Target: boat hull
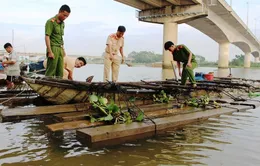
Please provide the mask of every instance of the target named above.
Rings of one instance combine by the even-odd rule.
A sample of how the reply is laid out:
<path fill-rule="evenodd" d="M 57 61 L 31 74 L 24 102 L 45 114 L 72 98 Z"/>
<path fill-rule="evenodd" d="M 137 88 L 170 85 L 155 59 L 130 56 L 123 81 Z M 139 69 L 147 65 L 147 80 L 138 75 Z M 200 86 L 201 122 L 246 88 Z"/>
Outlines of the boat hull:
<path fill-rule="evenodd" d="M 61 87 L 45 85 L 40 84 L 31 82 L 27 82 L 30 87 L 35 91 L 42 97 L 48 101 L 52 103 L 58 104 L 75 103 L 80 103 L 85 102 L 87 101 L 89 92 L 85 91 L 75 90 L 77 89 L 72 89 Z"/>

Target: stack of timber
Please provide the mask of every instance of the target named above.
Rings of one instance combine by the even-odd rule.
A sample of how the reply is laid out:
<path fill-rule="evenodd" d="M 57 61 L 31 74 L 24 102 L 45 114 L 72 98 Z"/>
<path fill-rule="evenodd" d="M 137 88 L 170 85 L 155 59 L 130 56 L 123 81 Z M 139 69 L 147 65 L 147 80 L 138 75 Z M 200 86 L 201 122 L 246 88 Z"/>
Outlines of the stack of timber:
<path fill-rule="evenodd" d="M 134 141 L 137 139 L 142 139 L 164 133 L 168 129 L 181 127 L 184 125 L 200 121 L 205 120 L 211 117 L 216 117 L 225 114 L 230 114 L 256 108 L 260 106 L 260 98 L 246 101 L 233 101 L 235 100 L 224 98 L 226 99 L 221 99 L 223 104 L 221 108 L 205 107 L 207 108 L 195 108 L 187 106 L 180 108 L 178 107 L 178 103 L 174 102 L 164 103 L 154 103 L 153 101 L 139 102 L 135 101 L 135 104 L 145 113 L 145 118 L 143 122 L 135 122 L 127 124 L 113 124 L 102 121 L 91 122 L 89 115 L 100 114 L 95 110 L 94 110 L 90 103 L 84 103 L 38 107 L 24 108 L 19 108 L 3 110 L 2 115 L 3 121 L 12 121 L 42 116 L 47 116 L 54 121 L 46 126 L 50 132 L 61 132 L 69 130 L 76 130 L 77 139 L 90 147 L 103 146 L 118 144 L 128 141 Z M 116 102 L 123 109 L 127 110 L 127 107 L 124 102 Z"/>
<path fill-rule="evenodd" d="M 26 83 L 38 94 L 47 100 L 60 105 L 38 107 L 3 109 L 1 113 L 3 121 L 13 121 L 43 116 L 51 116 L 53 123 L 46 126 L 51 132 L 60 132 L 68 130 L 76 130 L 77 137 L 82 143 L 86 143 L 90 146 L 101 146 L 121 143 L 127 141 L 132 141 L 141 138 L 145 138 L 159 134 L 170 128 L 176 128 L 191 123 L 203 120 L 223 114 L 232 114 L 233 112 L 244 111 L 255 108 L 260 106 L 260 98 L 252 99 L 245 97 L 241 98 L 229 93 L 227 89 L 235 89 L 244 93 L 256 90 L 256 86 L 237 81 L 218 80 L 198 82 L 197 87 L 186 86 L 180 85 L 179 81 L 172 80 L 162 81 L 150 81 L 109 83 L 100 82 L 88 83 L 84 82 L 47 78 L 36 79 L 23 77 Z M 109 101 L 113 100 L 122 110 L 126 112 L 134 108 L 142 110 L 144 114 L 144 121 L 125 124 L 115 124 L 102 121 L 91 122 L 90 116 L 99 116 L 100 112 L 97 111 L 89 101 L 89 95 L 93 93 L 106 97 Z M 203 108 L 196 108 L 188 106 L 181 107 L 180 105 L 186 97 L 191 99 L 191 93 L 195 93 L 199 97 L 203 95 L 211 93 L 210 98 L 212 104 L 215 100 L 221 103 L 222 108 L 215 108 L 209 105 Z M 168 94 L 175 98 L 167 103 L 156 103 L 153 97 L 163 91 Z M 227 94 L 224 99 L 217 96 L 221 93 Z M 68 103 L 76 103 L 74 104 L 66 104 Z M 201 91 L 206 93 L 199 93 Z"/>

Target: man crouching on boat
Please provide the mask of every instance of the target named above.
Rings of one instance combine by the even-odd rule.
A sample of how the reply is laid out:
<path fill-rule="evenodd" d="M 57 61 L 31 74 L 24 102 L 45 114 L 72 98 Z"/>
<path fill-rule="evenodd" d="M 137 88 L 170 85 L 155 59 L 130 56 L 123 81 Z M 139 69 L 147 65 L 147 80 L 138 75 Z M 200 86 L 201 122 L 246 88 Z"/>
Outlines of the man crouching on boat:
<path fill-rule="evenodd" d="M 173 61 L 174 59 L 177 63 L 177 65 L 180 77 L 181 77 L 181 84 L 183 85 L 185 85 L 188 77 L 193 87 L 197 87 L 193 70 L 197 67 L 197 63 L 195 59 L 195 55 L 184 45 L 179 45 L 175 46 L 173 42 L 169 41 L 165 43 L 164 47 L 166 51 L 168 50 L 172 53 L 173 57 Z M 184 63 L 183 64 L 183 69 L 181 73 L 180 66 L 180 62 Z"/>
<path fill-rule="evenodd" d="M 86 65 L 87 63 L 84 57 L 73 57 L 68 56 L 64 57 L 64 64 L 63 75 L 63 79 L 66 79 L 73 80 L 73 74 L 74 68 L 80 68 Z M 47 65 L 47 60 L 48 59 L 44 60 L 43 65 L 45 69 Z"/>

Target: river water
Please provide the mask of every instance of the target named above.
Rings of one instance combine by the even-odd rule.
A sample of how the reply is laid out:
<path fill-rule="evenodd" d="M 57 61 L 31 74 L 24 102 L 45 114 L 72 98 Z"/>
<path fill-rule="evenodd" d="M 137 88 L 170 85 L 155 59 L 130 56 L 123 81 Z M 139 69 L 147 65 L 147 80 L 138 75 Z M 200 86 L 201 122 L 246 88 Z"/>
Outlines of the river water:
<path fill-rule="evenodd" d="M 0 123 L 0 165 L 44 165 L 57 166 L 61 165 L 76 166 L 80 165 L 97 166 L 160 166 L 186 165 L 235 166 L 260 166 L 260 109 L 256 109 L 230 115 L 223 115 L 217 118 L 212 118 L 204 122 L 188 125 L 176 131 L 168 131 L 166 135 L 151 138 L 127 143 L 116 146 L 96 149 L 90 149 L 86 146 L 82 145 L 76 139 L 75 131 L 65 132 L 62 139 L 51 139 L 46 132 L 43 121 L 36 119 L 26 120 L 15 123 Z M 137 67 L 132 67 L 122 66 L 119 81 L 157 80 L 168 78 L 173 78 L 173 71 L 169 70 L 163 71 L 159 68 Z M 75 79 L 84 81 L 90 75 L 95 75 L 94 81 L 102 81 L 103 65 L 89 65 L 81 69 L 75 71 Z M 257 79 L 260 74 L 260 70 L 250 69 L 232 69 L 232 76 Z M 218 70 L 215 68 L 199 68 L 195 71 L 202 72 L 214 72 L 216 76 L 227 76 L 230 70 Z"/>

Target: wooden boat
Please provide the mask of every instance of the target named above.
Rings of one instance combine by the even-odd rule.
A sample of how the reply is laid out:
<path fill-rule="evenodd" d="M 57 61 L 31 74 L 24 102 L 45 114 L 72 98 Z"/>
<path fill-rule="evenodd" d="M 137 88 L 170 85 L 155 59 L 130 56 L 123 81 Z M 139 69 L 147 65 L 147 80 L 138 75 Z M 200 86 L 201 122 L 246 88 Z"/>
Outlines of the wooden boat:
<path fill-rule="evenodd" d="M 106 93 L 106 97 L 109 99 L 113 98 L 115 100 L 124 100 L 125 94 L 124 92 L 120 92 L 120 91 L 116 85 L 112 83 L 97 82 L 91 83 L 87 82 L 75 81 L 61 79 L 47 78 L 37 79 L 25 77 L 23 77 L 24 81 L 36 92 L 42 97 L 46 99 L 46 100 L 55 104 L 77 103 L 81 103 L 89 101 L 88 100 L 89 95 L 93 92 L 97 93 L 98 94 L 102 94 Z M 130 88 L 127 88 L 127 94 L 134 94 L 131 96 L 134 96 L 138 94 L 139 96 L 141 95 L 150 93 L 150 97 L 152 95 L 154 91 L 149 90 L 145 90 L 141 91 L 131 90 L 131 86 Z M 122 95 L 117 95 L 117 94 L 121 94 Z M 110 96 L 107 95 L 110 94 Z"/>
<path fill-rule="evenodd" d="M 145 82 L 147 81 L 133 82 L 120 82 L 116 83 L 110 82 L 91 82 L 93 83 L 86 82 L 66 80 L 62 79 L 48 78 L 36 78 L 22 77 L 25 82 L 36 92 L 42 97 L 51 102 L 55 104 L 78 103 L 87 102 L 89 94 L 94 93 L 105 95 L 109 99 L 113 98 L 115 100 L 125 100 L 125 96 L 130 97 L 142 96 L 151 99 L 153 94 L 160 93 L 162 90 L 173 95 L 195 91 L 201 90 L 208 91 L 214 91 L 219 93 L 225 91 L 223 90 L 229 88 L 242 90 L 248 92 L 256 87 L 250 86 L 252 85 L 236 82 L 233 83 L 229 81 L 220 80 L 214 81 L 204 81 L 198 82 L 197 87 L 194 88 L 188 85 L 186 86 L 180 85 L 180 82 L 175 80 L 159 81 L 153 81 Z M 107 95 L 110 94 L 110 96 Z"/>

